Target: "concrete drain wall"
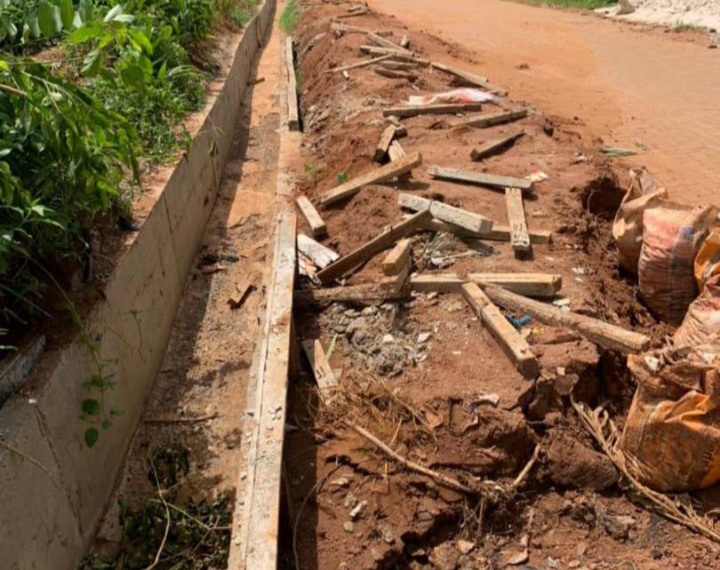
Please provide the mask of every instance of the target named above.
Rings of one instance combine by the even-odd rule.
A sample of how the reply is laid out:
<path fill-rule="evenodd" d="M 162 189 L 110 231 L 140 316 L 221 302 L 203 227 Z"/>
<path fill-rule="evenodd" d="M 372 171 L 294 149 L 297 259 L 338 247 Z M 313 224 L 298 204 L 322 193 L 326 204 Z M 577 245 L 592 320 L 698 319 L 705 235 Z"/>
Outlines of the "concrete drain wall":
<path fill-rule="evenodd" d="M 214 202 L 253 63 L 274 13 L 275 0 L 267 0 L 248 26 L 235 51 L 233 64 L 220 93 L 212 104 L 186 158 L 181 159 L 131 247 L 119 263 L 105 287 L 105 301 L 95 308 L 88 320 L 93 339 L 99 343 L 99 351 L 93 355 L 78 337 L 64 349 L 42 356 L 30 380 L 31 396 L 13 396 L 0 411 L 0 567 L 10 570 L 44 569 L 73 570 L 86 552 L 109 501 L 145 403 L 165 353 L 183 288 Z M 97 359 L 110 361 L 106 372 L 114 374 L 115 388 L 106 394 L 105 408 L 123 410 L 92 450 L 84 445 L 84 432 L 88 425 L 80 419 L 82 400 L 91 396 L 84 385 L 98 369 Z"/>

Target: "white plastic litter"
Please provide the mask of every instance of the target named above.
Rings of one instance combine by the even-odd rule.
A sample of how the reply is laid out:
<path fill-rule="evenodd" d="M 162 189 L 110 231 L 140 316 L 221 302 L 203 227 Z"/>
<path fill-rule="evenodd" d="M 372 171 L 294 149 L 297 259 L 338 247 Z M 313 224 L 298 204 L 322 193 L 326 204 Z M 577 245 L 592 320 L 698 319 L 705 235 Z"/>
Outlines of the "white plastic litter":
<path fill-rule="evenodd" d="M 463 88 L 436 94 L 421 96 L 410 96 L 408 102 L 411 106 L 439 104 L 462 103 L 482 103 L 496 100 L 496 96 L 479 89 L 471 88 Z"/>

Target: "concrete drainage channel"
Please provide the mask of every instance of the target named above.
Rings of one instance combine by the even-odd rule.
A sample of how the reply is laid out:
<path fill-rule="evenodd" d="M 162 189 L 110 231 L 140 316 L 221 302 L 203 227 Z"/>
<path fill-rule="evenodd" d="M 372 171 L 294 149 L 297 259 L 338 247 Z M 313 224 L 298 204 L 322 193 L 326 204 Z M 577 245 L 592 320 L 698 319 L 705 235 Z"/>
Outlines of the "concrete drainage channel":
<path fill-rule="evenodd" d="M 103 301 L 88 318 L 92 336 L 98 343 L 98 352 L 92 355 L 79 337 L 63 349 L 41 355 L 22 393 L 10 398 L 0 410 L 0 432 L 3 444 L 0 450 L 0 549 L 3 569 L 74 569 L 87 551 L 111 497 L 149 393 L 163 358 L 185 283 L 215 201 L 254 60 L 271 25 L 276 6 L 275 0 L 266 0 L 235 47 L 233 63 L 217 96 L 206 107 L 204 119 L 187 154 L 178 162 L 144 224 L 107 283 Z M 113 408 L 124 412 L 103 435 L 102 443 L 89 450 L 83 443 L 84 426 L 78 418 L 86 380 L 92 376 L 97 359 L 116 362 L 114 369 L 116 386 L 109 396 Z"/>

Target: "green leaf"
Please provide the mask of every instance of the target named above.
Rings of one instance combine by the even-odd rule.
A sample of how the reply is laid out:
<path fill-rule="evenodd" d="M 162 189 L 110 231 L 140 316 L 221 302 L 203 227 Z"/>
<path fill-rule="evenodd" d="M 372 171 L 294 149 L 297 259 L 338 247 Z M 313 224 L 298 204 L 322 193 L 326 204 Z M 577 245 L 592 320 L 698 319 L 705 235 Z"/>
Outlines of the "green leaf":
<path fill-rule="evenodd" d="M 96 38 L 102 31 L 102 25 L 97 23 L 92 24 L 87 24 L 80 27 L 71 33 L 68 39 L 71 44 L 80 44 Z"/>
<path fill-rule="evenodd" d="M 82 408 L 83 414 L 90 416 L 96 416 L 100 414 L 101 410 L 101 405 L 97 400 L 93 399 L 87 399 L 82 401 Z"/>
<path fill-rule="evenodd" d="M 119 71 L 124 84 L 132 89 L 139 90 L 144 87 L 145 79 L 145 74 L 142 68 L 136 65 L 131 65 Z"/>
<path fill-rule="evenodd" d="M 59 9 L 46 1 L 42 1 L 39 6 L 37 18 L 39 28 L 44 37 L 52 37 L 58 33 L 57 23 L 59 19 L 57 13 Z"/>
<path fill-rule="evenodd" d="M 65 29 L 69 29 L 73 27 L 75 12 L 72 0 L 60 0 L 59 10 L 62 23 Z"/>
<path fill-rule="evenodd" d="M 93 448 L 96 444 L 99 438 L 99 433 L 97 429 L 93 427 L 86 429 L 84 436 L 86 446 L 89 448 Z"/>
<path fill-rule="evenodd" d="M 115 18 L 123 13 L 123 9 L 121 5 L 118 4 L 109 10 L 104 19 L 104 22 L 111 22 L 115 20 Z"/>
<path fill-rule="evenodd" d="M 129 35 L 132 41 L 135 45 L 137 49 L 145 52 L 151 56 L 153 52 L 153 45 L 149 39 L 142 30 L 135 28 L 129 31 Z"/>

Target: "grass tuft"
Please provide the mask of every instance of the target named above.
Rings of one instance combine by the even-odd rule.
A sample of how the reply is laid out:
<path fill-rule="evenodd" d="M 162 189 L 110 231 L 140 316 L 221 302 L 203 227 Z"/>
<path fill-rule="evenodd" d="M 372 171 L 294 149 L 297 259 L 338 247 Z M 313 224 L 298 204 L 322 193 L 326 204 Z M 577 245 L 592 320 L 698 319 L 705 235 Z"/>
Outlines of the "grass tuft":
<path fill-rule="evenodd" d="M 280 17 L 279 24 L 281 28 L 286 34 L 291 35 L 295 32 L 298 22 L 297 0 L 290 0 L 283 11 Z"/>

